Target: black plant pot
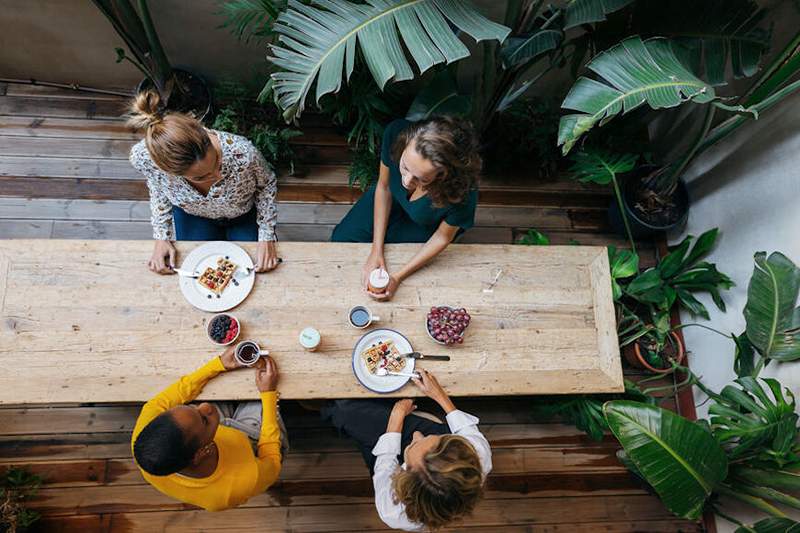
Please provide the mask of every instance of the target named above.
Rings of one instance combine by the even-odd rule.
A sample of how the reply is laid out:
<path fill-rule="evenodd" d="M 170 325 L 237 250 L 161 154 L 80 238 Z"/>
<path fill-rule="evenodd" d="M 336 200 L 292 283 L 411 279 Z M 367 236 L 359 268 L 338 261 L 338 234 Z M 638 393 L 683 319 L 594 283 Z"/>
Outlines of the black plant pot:
<path fill-rule="evenodd" d="M 634 207 L 637 190 L 641 183 L 639 179 L 632 178 L 626 180 L 622 185 L 622 198 L 633 238 L 642 238 L 651 236 L 660 232 L 682 229 L 686 224 L 690 204 L 687 189 L 683 180 L 679 181 L 673 197 L 679 215 L 667 224 L 654 224 L 643 219 L 639 211 Z M 627 236 L 619 205 L 614 198 L 608 210 L 608 216 L 610 225 L 615 232 L 622 236 Z"/>
<path fill-rule="evenodd" d="M 212 99 L 211 92 L 205 80 L 199 75 L 180 69 L 174 69 L 177 81 L 184 88 L 183 95 L 177 88 L 173 90 L 168 107 L 169 110 L 192 114 L 196 118 L 201 121 L 212 113 Z M 137 94 L 143 91 L 153 88 L 153 83 L 149 78 L 145 78 L 138 85 L 136 89 Z"/>

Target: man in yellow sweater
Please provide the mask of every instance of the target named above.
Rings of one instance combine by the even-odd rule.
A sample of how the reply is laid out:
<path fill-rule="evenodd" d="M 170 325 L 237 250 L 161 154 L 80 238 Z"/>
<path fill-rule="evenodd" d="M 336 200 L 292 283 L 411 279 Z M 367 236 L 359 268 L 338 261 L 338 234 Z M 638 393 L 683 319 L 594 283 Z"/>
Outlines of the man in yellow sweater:
<path fill-rule="evenodd" d="M 135 459 L 146 481 L 166 495 L 211 511 L 218 511 L 237 506 L 265 490 L 277 480 L 281 468 L 280 433 L 278 422 L 277 394 L 278 371 L 273 358 L 261 359 L 255 369 L 255 381 L 261 397 L 262 421 L 255 455 L 247 435 L 241 431 L 220 424 L 220 412 L 213 404 L 183 405 L 197 397 L 207 382 L 219 374 L 239 367 L 231 348 L 192 373 L 181 378 L 144 405 L 133 431 L 132 446 Z"/>

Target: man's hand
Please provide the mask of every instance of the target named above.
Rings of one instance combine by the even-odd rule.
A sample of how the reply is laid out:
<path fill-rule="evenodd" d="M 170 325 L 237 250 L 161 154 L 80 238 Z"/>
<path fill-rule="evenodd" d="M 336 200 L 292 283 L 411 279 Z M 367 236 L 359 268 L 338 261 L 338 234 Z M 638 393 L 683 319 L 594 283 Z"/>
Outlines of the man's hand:
<path fill-rule="evenodd" d="M 255 366 L 255 380 L 257 389 L 262 392 L 276 391 L 279 375 L 277 365 L 272 357 L 261 357 Z"/>
<path fill-rule="evenodd" d="M 221 361 L 223 365 L 226 370 L 232 370 L 243 367 L 236 359 L 234 355 L 235 345 L 232 345 L 227 347 L 225 351 L 220 356 Z"/>
<path fill-rule="evenodd" d="M 438 403 L 447 414 L 456 409 L 449 396 L 433 374 L 424 369 L 418 369 L 421 379 L 411 378 L 414 383 L 424 394 Z"/>
<path fill-rule="evenodd" d="M 280 261 L 277 255 L 276 241 L 260 241 L 257 246 L 256 261 L 254 267 L 256 272 L 265 272 L 270 271 L 276 268 Z"/>
<path fill-rule="evenodd" d="M 175 248 L 169 240 L 156 240 L 153 253 L 148 263 L 148 268 L 153 272 L 161 274 L 174 274 L 173 268 L 175 267 L 176 257 L 177 253 Z"/>
<path fill-rule="evenodd" d="M 417 407 L 411 399 L 403 399 L 396 402 L 391 412 L 387 426 L 387 432 L 394 433 L 394 432 L 401 433 L 405 417 L 416 409 Z"/>

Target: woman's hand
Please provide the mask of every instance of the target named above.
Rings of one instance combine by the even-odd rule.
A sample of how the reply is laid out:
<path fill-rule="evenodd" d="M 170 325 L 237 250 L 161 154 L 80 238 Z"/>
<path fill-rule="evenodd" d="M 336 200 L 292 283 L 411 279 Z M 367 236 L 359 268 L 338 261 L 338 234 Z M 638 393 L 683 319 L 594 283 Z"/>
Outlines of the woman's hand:
<path fill-rule="evenodd" d="M 265 358 L 260 358 L 255 367 L 255 381 L 257 389 L 261 392 L 267 392 L 276 391 L 279 375 L 277 365 L 272 357 L 267 357 Z"/>
<path fill-rule="evenodd" d="M 226 348 L 226 350 L 220 355 L 220 359 L 223 365 L 226 370 L 233 370 L 242 367 L 242 366 L 234 356 L 235 345 L 231 345 Z"/>
<path fill-rule="evenodd" d="M 377 251 L 373 250 L 368 257 L 366 262 L 362 270 L 362 285 L 366 291 L 370 273 L 377 268 L 381 268 L 387 270 L 386 268 L 385 259 L 382 251 Z"/>
<path fill-rule="evenodd" d="M 412 378 L 414 383 L 424 394 L 438 403 L 447 414 L 456 409 L 449 396 L 433 374 L 424 369 L 419 369 L 420 379 Z"/>
<path fill-rule="evenodd" d="M 390 275 L 389 282 L 384 292 L 376 294 L 368 290 L 367 289 L 367 293 L 374 299 L 380 301 L 386 301 L 392 298 L 396 292 L 400 284 L 400 280 L 394 275 Z"/>
<path fill-rule="evenodd" d="M 257 248 L 257 254 L 256 262 L 254 267 L 256 272 L 263 272 L 270 271 L 277 267 L 279 260 L 277 256 L 277 249 L 275 241 L 259 241 Z"/>
<path fill-rule="evenodd" d="M 175 248 L 169 240 L 156 240 L 153 253 L 148 263 L 148 268 L 153 272 L 161 274 L 173 274 L 177 253 Z"/>
<path fill-rule="evenodd" d="M 387 426 L 387 433 L 401 433 L 405 417 L 416 409 L 417 407 L 411 399 L 403 399 L 396 402 L 391 412 Z"/>

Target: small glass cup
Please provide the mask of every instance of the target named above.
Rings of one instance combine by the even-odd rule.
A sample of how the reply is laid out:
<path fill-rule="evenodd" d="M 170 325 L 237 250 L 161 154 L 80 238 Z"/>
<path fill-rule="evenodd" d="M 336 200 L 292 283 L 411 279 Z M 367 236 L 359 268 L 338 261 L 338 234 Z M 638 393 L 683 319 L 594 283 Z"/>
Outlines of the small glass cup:
<path fill-rule="evenodd" d="M 305 327 L 299 335 L 299 341 L 302 347 L 307 351 L 315 351 L 321 343 L 321 336 L 318 330 L 312 327 Z"/>

